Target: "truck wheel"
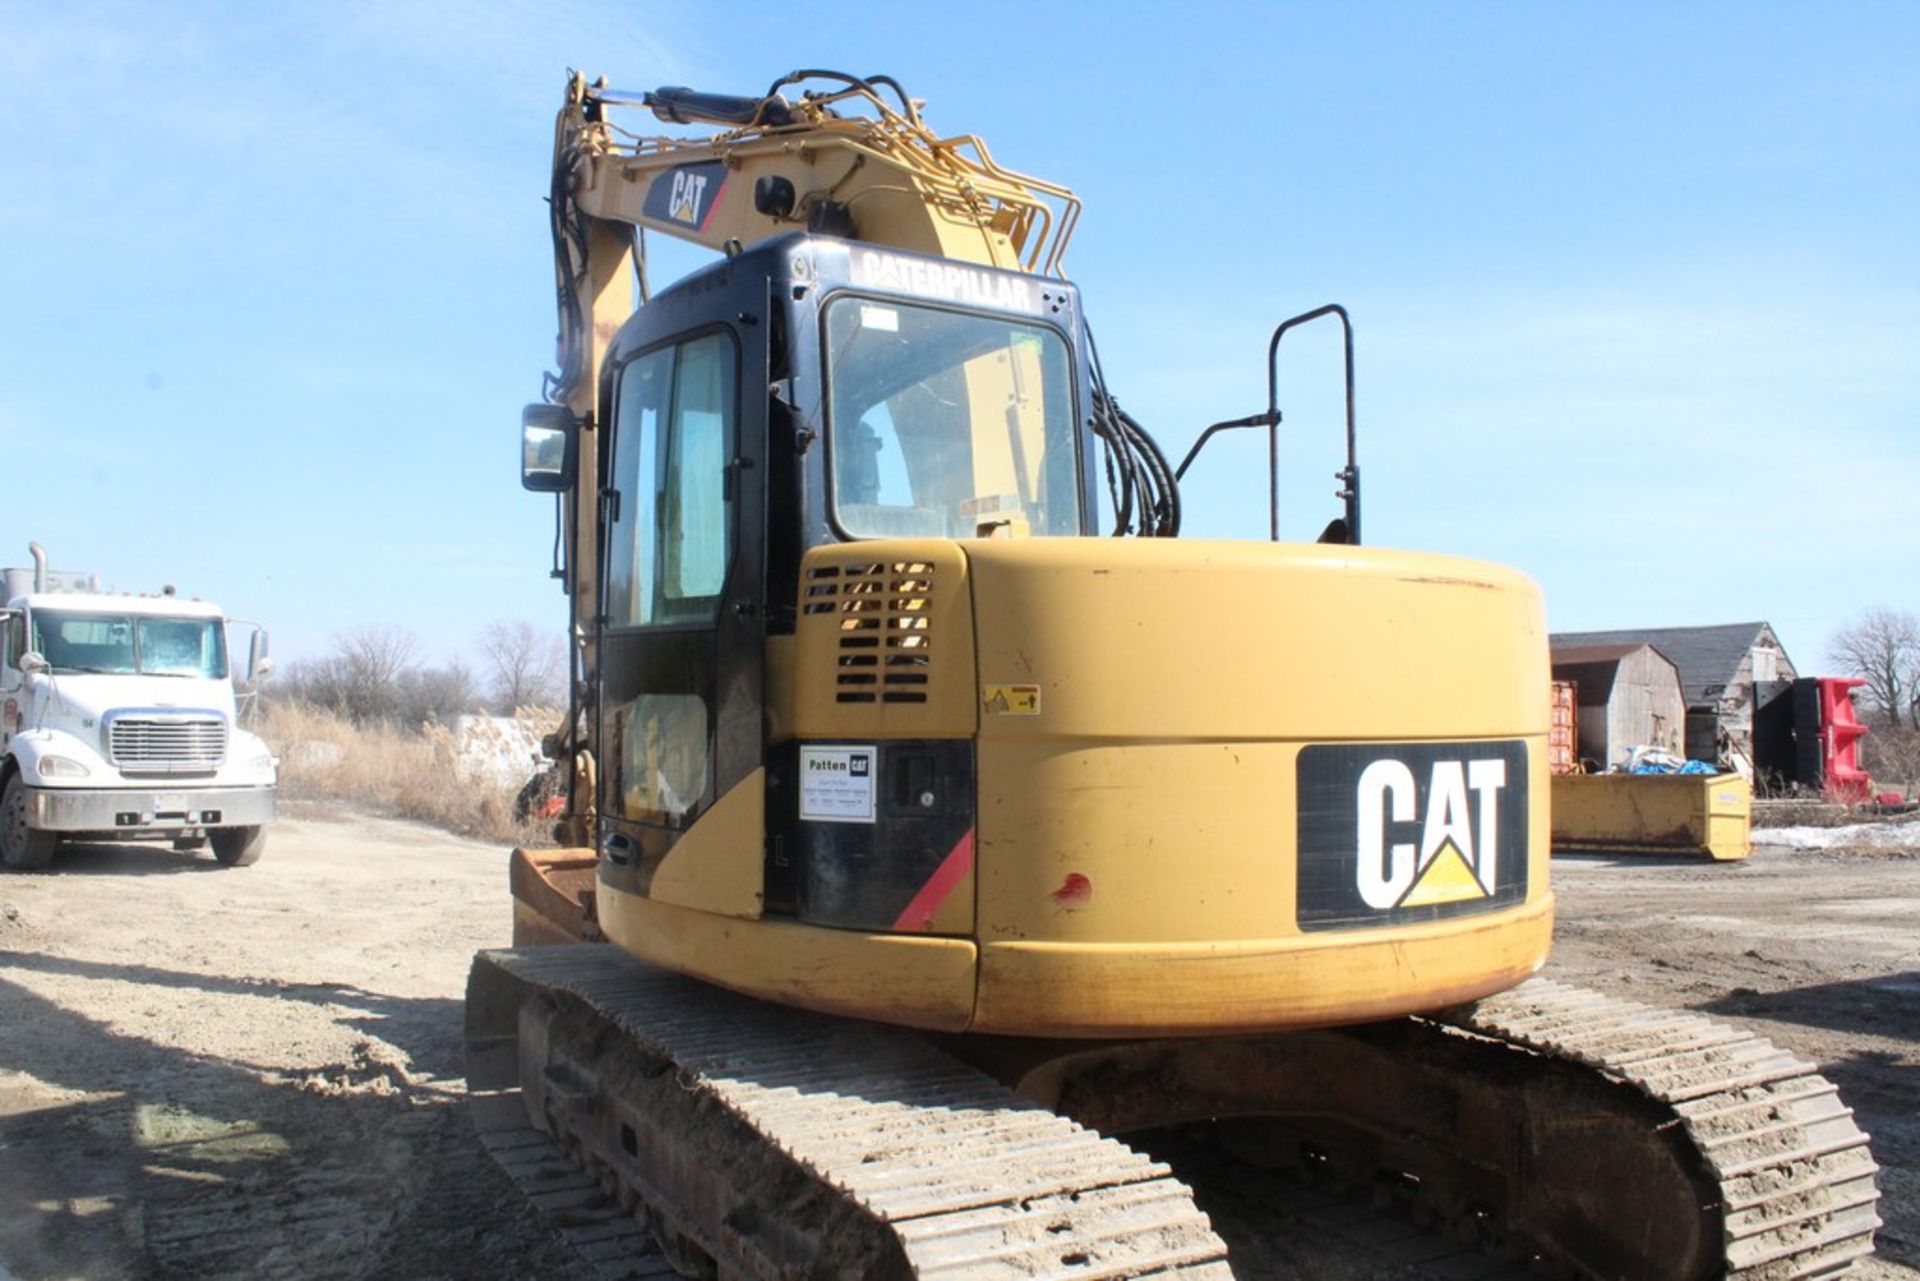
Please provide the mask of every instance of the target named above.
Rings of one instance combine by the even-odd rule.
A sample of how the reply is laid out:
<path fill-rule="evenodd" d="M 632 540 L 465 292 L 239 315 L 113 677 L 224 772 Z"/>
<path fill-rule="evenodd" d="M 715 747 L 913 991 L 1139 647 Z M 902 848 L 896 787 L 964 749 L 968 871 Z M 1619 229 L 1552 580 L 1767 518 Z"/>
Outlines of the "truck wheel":
<path fill-rule="evenodd" d="M 33 870 L 47 867 L 59 842 L 56 834 L 33 829 L 28 825 L 26 812 L 27 789 L 21 777 L 17 773 L 9 778 L 0 797 L 0 862 L 14 870 Z"/>
<path fill-rule="evenodd" d="M 258 861 L 264 851 L 266 836 L 264 827 L 258 826 L 213 828 L 208 835 L 216 858 L 224 866 L 248 866 Z"/>

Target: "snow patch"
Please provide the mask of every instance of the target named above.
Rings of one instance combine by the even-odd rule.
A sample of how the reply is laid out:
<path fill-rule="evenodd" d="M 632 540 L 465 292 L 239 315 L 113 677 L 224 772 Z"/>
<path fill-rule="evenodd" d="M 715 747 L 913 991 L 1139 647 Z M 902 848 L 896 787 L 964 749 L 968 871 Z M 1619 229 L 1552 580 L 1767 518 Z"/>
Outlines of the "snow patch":
<path fill-rule="evenodd" d="M 1755 844 L 1810 850 L 1842 848 L 1870 848 L 1892 850 L 1920 850 L 1920 816 L 1890 822 L 1864 823 L 1833 827 L 1790 827 L 1758 829 L 1754 834 Z"/>

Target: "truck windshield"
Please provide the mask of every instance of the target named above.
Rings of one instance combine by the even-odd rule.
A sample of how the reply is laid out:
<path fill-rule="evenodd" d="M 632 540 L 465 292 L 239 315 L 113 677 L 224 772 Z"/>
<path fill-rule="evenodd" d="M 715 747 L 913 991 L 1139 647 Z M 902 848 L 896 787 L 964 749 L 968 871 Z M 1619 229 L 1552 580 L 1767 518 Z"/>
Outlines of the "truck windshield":
<path fill-rule="evenodd" d="M 33 615 L 33 645 L 57 672 L 190 676 L 223 679 L 228 674 L 223 625 L 218 619 L 153 617 L 133 615 L 57 612 L 36 609 Z"/>
<path fill-rule="evenodd" d="M 971 313 L 842 295 L 826 309 L 828 416 L 834 514 L 843 533 L 856 537 L 972 537 L 996 534 L 1076 535 L 1082 532 L 1071 366 L 1064 338 L 1048 326 Z"/>

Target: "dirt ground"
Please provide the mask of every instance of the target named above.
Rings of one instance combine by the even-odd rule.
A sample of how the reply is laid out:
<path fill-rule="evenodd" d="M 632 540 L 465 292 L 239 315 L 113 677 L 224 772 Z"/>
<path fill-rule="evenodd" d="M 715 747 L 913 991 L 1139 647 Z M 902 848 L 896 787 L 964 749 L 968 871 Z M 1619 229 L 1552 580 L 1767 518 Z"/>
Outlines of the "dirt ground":
<path fill-rule="evenodd" d="M 401 822 L 310 813 L 282 820 L 256 868 L 223 870 L 209 858 L 152 847 L 90 846 L 67 851 L 46 874 L 0 876 L 0 1281 L 74 1277 L 524 1277 L 575 1273 L 571 1260 L 474 1143 L 461 1111 L 460 1001 L 469 954 L 508 938 L 504 851 Z M 1616 995 L 1712 1012 L 1757 1030 L 1823 1065 L 1861 1116 L 1884 1168 L 1881 1255 L 1857 1276 L 1920 1278 L 1920 856 L 1766 849 L 1742 866 L 1606 857 L 1555 860 L 1562 919 L 1551 973 Z"/>
<path fill-rule="evenodd" d="M 0 1268 L 21 1277 L 400 1277 L 501 1278 L 565 1273 L 569 1260 L 478 1148 L 462 1115 L 461 1000 L 470 954 L 509 941 L 505 852 L 411 824 L 364 818 L 282 820 L 259 865 L 237 870 L 157 845 L 68 849 L 47 874 L 0 876 Z"/>

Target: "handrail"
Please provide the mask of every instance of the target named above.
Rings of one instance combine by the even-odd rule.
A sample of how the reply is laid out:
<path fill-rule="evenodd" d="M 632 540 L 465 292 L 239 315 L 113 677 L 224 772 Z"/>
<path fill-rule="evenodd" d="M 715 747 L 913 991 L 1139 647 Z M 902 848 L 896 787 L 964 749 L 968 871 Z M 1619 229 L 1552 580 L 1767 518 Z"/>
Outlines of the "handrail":
<path fill-rule="evenodd" d="M 1224 430 L 1273 425 L 1279 422 L 1279 414 L 1274 411 L 1232 420 L 1223 421 L 1210 425 L 1195 442 L 1176 469 L 1175 474 L 1176 483 L 1183 478 L 1190 465 L 1206 443 L 1217 433 Z"/>
<path fill-rule="evenodd" d="M 1267 427 L 1269 448 L 1269 475 L 1270 539 L 1279 541 L 1279 468 L 1278 429 L 1283 417 L 1278 404 L 1278 348 L 1287 331 L 1328 315 L 1338 316 L 1343 327 L 1346 410 L 1346 465 L 1333 476 L 1343 484 L 1334 496 L 1344 501 L 1344 535 L 1332 538 L 1333 525 L 1321 539 L 1354 544 L 1360 543 L 1359 472 L 1357 461 L 1353 359 L 1353 330 L 1346 310 L 1338 304 L 1329 304 L 1286 320 L 1275 330 L 1269 345 L 1269 405 L 1265 412 L 1212 424 L 1201 433 L 1175 470 L 1176 484 L 1181 480 L 1204 446 L 1220 431 L 1256 427 Z"/>
<path fill-rule="evenodd" d="M 1343 484 L 1334 494 L 1345 503 L 1346 542 L 1357 545 L 1361 540 L 1360 511 L 1360 476 L 1356 457 L 1355 388 L 1353 361 L 1353 331 L 1348 313 L 1340 304 L 1328 304 L 1285 320 L 1275 331 L 1269 345 L 1269 450 L 1270 538 L 1279 540 L 1278 352 L 1281 341 L 1289 330 L 1329 315 L 1338 316 L 1343 330 L 1344 346 L 1346 465 L 1333 476 Z"/>

